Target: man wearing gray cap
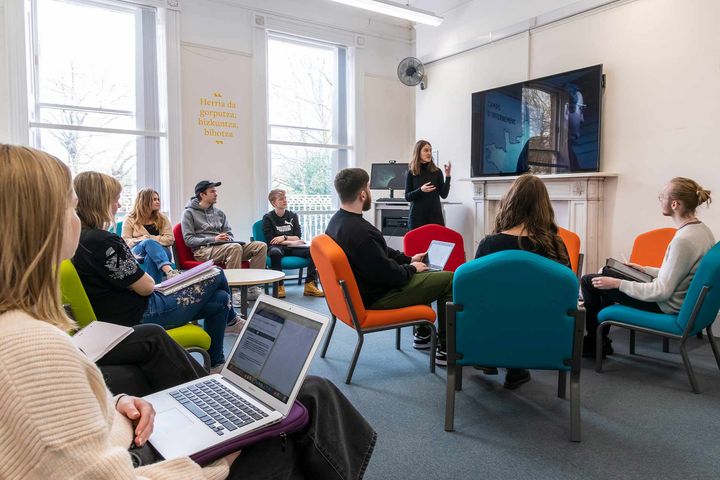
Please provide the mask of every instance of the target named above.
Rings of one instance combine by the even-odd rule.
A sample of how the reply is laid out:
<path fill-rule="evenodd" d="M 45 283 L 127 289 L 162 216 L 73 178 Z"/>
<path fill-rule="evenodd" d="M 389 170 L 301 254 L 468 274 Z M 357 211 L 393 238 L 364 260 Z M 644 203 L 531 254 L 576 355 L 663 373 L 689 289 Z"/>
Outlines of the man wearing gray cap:
<path fill-rule="evenodd" d="M 186 205 L 181 224 L 184 241 L 192 249 L 195 259 L 199 261 L 206 261 L 211 259 L 217 262 L 222 262 L 230 269 L 241 268 L 242 260 L 249 260 L 250 268 L 266 269 L 266 253 L 267 247 L 264 242 L 253 241 L 248 243 L 238 242 L 234 238 L 224 212 L 214 206 L 217 201 L 217 187 L 222 183 L 204 180 L 197 183 L 195 187 L 195 195 Z M 254 287 L 249 290 L 250 298 L 254 297 L 261 291 L 260 287 Z"/>

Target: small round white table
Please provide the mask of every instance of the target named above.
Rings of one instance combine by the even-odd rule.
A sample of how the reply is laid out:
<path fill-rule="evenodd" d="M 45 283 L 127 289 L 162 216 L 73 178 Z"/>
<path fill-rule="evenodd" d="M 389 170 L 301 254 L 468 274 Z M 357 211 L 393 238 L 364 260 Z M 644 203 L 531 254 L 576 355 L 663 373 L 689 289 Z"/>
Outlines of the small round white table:
<path fill-rule="evenodd" d="M 248 286 L 259 285 L 264 285 L 269 283 L 273 283 L 273 296 L 278 298 L 278 289 L 280 280 L 284 279 L 285 273 L 280 271 L 261 269 L 244 268 L 242 269 L 223 269 L 224 273 L 231 288 L 236 287 L 240 288 L 241 296 L 241 300 L 240 313 L 243 318 L 247 318 L 248 303 L 247 292 Z"/>

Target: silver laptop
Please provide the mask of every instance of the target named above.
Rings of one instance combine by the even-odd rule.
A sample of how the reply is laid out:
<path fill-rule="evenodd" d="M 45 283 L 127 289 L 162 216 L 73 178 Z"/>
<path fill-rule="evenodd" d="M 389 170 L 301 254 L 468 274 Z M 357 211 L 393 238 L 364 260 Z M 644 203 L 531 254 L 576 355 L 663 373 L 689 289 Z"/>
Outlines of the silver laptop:
<path fill-rule="evenodd" d="M 144 397 L 153 405 L 156 412 L 153 432 L 149 440 L 153 447 L 166 459 L 192 455 L 229 440 L 282 420 L 289 412 L 328 324 L 328 318 L 323 315 L 262 294 L 257 300 L 247 322 L 237 339 L 220 374 L 211 375 Z"/>
<path fill-rule="evenodd" d="M 442 271 L 444 268 L 455 246 L 454 243 L 432 240 L 427 252 L 427 263 L 429 271 Z"/>

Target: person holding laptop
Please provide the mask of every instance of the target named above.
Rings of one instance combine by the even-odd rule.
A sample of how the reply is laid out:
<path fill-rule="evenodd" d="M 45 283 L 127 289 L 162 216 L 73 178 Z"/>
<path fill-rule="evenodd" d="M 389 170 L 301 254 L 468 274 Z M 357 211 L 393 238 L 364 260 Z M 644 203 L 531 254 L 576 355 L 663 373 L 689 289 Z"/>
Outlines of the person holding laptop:
<path fill-rule="evenodd" d="M 427 272 L 427 265 L 423 262 L 426 252 L 410 257 L 387 246 L 381 232 L 363 218 L 362 213 L 369 210 L 371 205 L 371 194 L 369 188 L 369 174 L 360 168 L 345 168 L 336 175 L 334 185 L 340 199 L 341 207 L 333 216 L 328 224 L 326 232 L 345 252 L 356 279 L 365 308 L 376 309 L 390 309 L 422 304 L 430 304 L 437 300 L 438 326 L 438 346 L 435 360 L 437 365 L 444 367 L 447 363 L 445 336 L 445 303 L 452 300 L 452 272 Z M 430 328 L 420 326 L 415 333 L 414 347 L 420 349 L 430 348 Z"/>
<path fill-rule="evenodd" d="M 587 334 L 584 340 L 583 356 L 596 357 L 596 337 L 598 324 L 597 315 L 602 308 L 617 303 L 649 312 L 675 314 L 679 312 L 700 260 L 715 245 L 715 239 L 711 230 L 697 218 L 696 211 L 697 207 L 711 202 L 710 192 L 691 179 L 682 177 L 675 177 L 666 184 L 658 197 L 662 215 L 671 217 L 677 228 L 677 232 L 668 246 L 660 269 L 633 264 L 627 265 L 651 275 L 654 279 L 650 282 L 639 282 L 620 279 L 607 275 L 607 269 L 603 269 L 603 274 L 593 274 L 582 276 L 581 286 L 586 312 L 586 322 Z M 602 342 L 603 356 L 614 353 L 605 328 Z"/>
<path fill-rule="evenodd" d="M 431 144 L 425 140 L 418 140 L 414 146 L 406 178 L 405 198 L 410 204 L 410 210 L 408 220 L 408 229 L 411 230 L 427 224 L 434 224 L 445 225 L 440 198 L 447 198 L 450 186 L 451 164 L 444 164 L 445 177 L 443 179 L 443 173 L 433 161 Z"/>
<path fill-rule="evenodd" d="M 121 184 L 111 176 L 97 172 L 82 172 L 75 177 L 74 186 L 77 197 L 77 214 L 83 223 L 79 245 L 72 260 L 97 317 L 107 322 L 130 326 L 145 323 L 155 323 L 167 328 L 179 327 L 197 319 L 204 319 L 203 326 L 211 338 L 211 345 L 208 351 L 213 367 L 224 363 L 223 340 L 227 324 L 238 324 L 239 316 L 230 305 L 230 289 L 223 273 L 188 286 L 170 295 L 155 292 L 155 280 L 141 269 L 126 243 L 118 236 L 107 230 L 119 207 L 119 199 L 122 188 Z"/>
<path fill-rule="evenodd" d="M 213 260 L 224 263 L 228 269 L 241 269 L 243 259 L 249 261 L 250 268 L 259 269 L 266 269 L 266 261 L 267 247 L 264 242 L 254 241 L 247 243 L 236 241 L 224 212 L 215 206 L 218 196 L 217 188 L 222 183 L 203 180 L 197 183 L 194 190 L 195 194 L 186 205 L 182 218 L 181 225 L 184 240 L 187 246 L 191 248 L 195 259 L 199 261 Z M 249 299 L 254 300 L 262 292 L 262 288 L 258 286 L 253 286 L 248 289 Z M 236 292 L 235 304 L 239 303 L 239 292 Z"/>
<path fill-rule="evenodd" d="M 484 237 L 478 246 L 475 259 L 504 250 L 523 250 L 538 254 L 570 267 L 570 260 L 564 243 L 558 234 L 558 228 L 555 222 L 554 213 L 545 185 L 539 178 L 531 174 L 524 174 L 517 178 L 500 202 L 494 225 L 493 233 Z M 507 370 L 504 387 L 513 390 L 531 379 L 529 370 L 516 368 Z M 497 374 L 497 369 L 493 367 L 478 367 L 488 374 Z"/>
<path fill-rule="evenodd" d="M 155 410 L 150 403 L 140 398 L 122 394 L 113 396 L 107 389 L 101 371 L 76 348 L 66 332 L 75 327 L 62 307 L 58 290 L 59 263 L 76 250 L 81 232 L 81 222 L 76 213 L 70 169 L 58 159 L 34 149 L 0 144 L 0 221 L 10 227 L 0 230 L 0 240 L 7 248 L 0 250 L 0 329 L 4 338 L 0 345 L 0 385 L 0 404 L 4 408 L 0 430 L 3 440 L 3 460 L 0 464 L 0 478 L 20 478 L 26 480 L 54 478 L 99 478 L 111 480 L 144 479 L 211 480 L 257 478 L 297 478 L 300 473 L 308 478 L 360 479 L 369 461 L 376 439 L 375 432 L 330 381 L 308 376 L 297 395 L 310 412 L 310 426 L 284 439 L 266 440 L 244 449 L 238 461 L 238 453 L 233 453 L 202 467 L 186 456 L 135 468 L 128 453 L 128 445 L 144 446 L 154 429 Z M 34 215 L 19 220 L 20 211 L 31 207 Z M 17 281 L 17 272 L 23 272 L 23 281 Z"/>
<path fill-rule="evenodd" d="M 268 199 L 273 207 L 271 211 L 265 214 L 262 219 L 262 226 L 264 235 L 267 242 L 267 253 L 271 260 L 271 268 L 278 271 L 282 271 L 281 263 L 284 256 L 288 255 L 309 259 L 303 296 L 324 297 L 324 292 L 317 287 L 317 273 L 306 242 L 301 238 L 302 231 L 297 214 L 287 209 L 286 190 L 274 189 L 269 192 Z M 280 280 L 278 298 L 286 298 L 284 280 Z"/>

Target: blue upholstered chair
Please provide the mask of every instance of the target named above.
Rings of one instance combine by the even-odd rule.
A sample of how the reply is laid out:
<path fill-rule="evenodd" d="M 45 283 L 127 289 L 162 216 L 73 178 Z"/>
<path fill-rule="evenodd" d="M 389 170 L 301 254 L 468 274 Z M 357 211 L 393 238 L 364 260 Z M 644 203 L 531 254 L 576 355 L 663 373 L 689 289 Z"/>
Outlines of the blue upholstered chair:
<path fill-rule="evenodd" d="M 582 342 L 584 331 L 584 312 L 577 309 L 578 280 L 572 270 L 556 262 L 529 252 L 513 250 L 500 252 L 471 261 L 459 267 L 454 274 L 453 289 L 454 302 L 447 305 L 447 375 L 445 431 L 454 430 L 454 407 L 455 391 L 462 389 L 462 370 L 464 366 L 483 365 L 499 367 L 558 370 L 558 396 L 565 399 L 566 385 L 566 373 L 570 371 L 571 441 L 581 441 L 579 388 Z"/>
<path fill-rule="evenodd" d="M 664 338 L 671 338 L 680 340 L 680 352 L 692 389 L 696 393 L 701 393 L 690 363 L 686 348 L 687 339 L 706 329 L 710 343 L 718 368 L 720 368 L 720 353 L 713 336 L 711 328 L 720 308 L 720 243 L 718 243 L 703 257 L 691 283 L 680 311 L 677 315 L 646 312 L 622 305 L 615 305 L 602 309 L 598 316 L 599 324 L 597 332 L 598 347 L 596 359 L 596 372 L 602 372 L 601 329 L 606 326 L 616 326 L 658 335 Z M 634 342 L 631 341 L 630 353 L 634 354 Z"/>
<path fill-rule="evenodd" d="M 281 261 L 281 266 L 283 270 L 298 270 L 298 285 L 302 284 L 303 272 L 309 265 L 309 260 L 301 257 L 293 256 L 284 256 Z M 263 230 L 262 219 L 253 224 L 252 230 L 253 240 L 267 243 Z M 271 265 L 271 260 L 269 254 L 266 263 L 268 269 Z"/>

